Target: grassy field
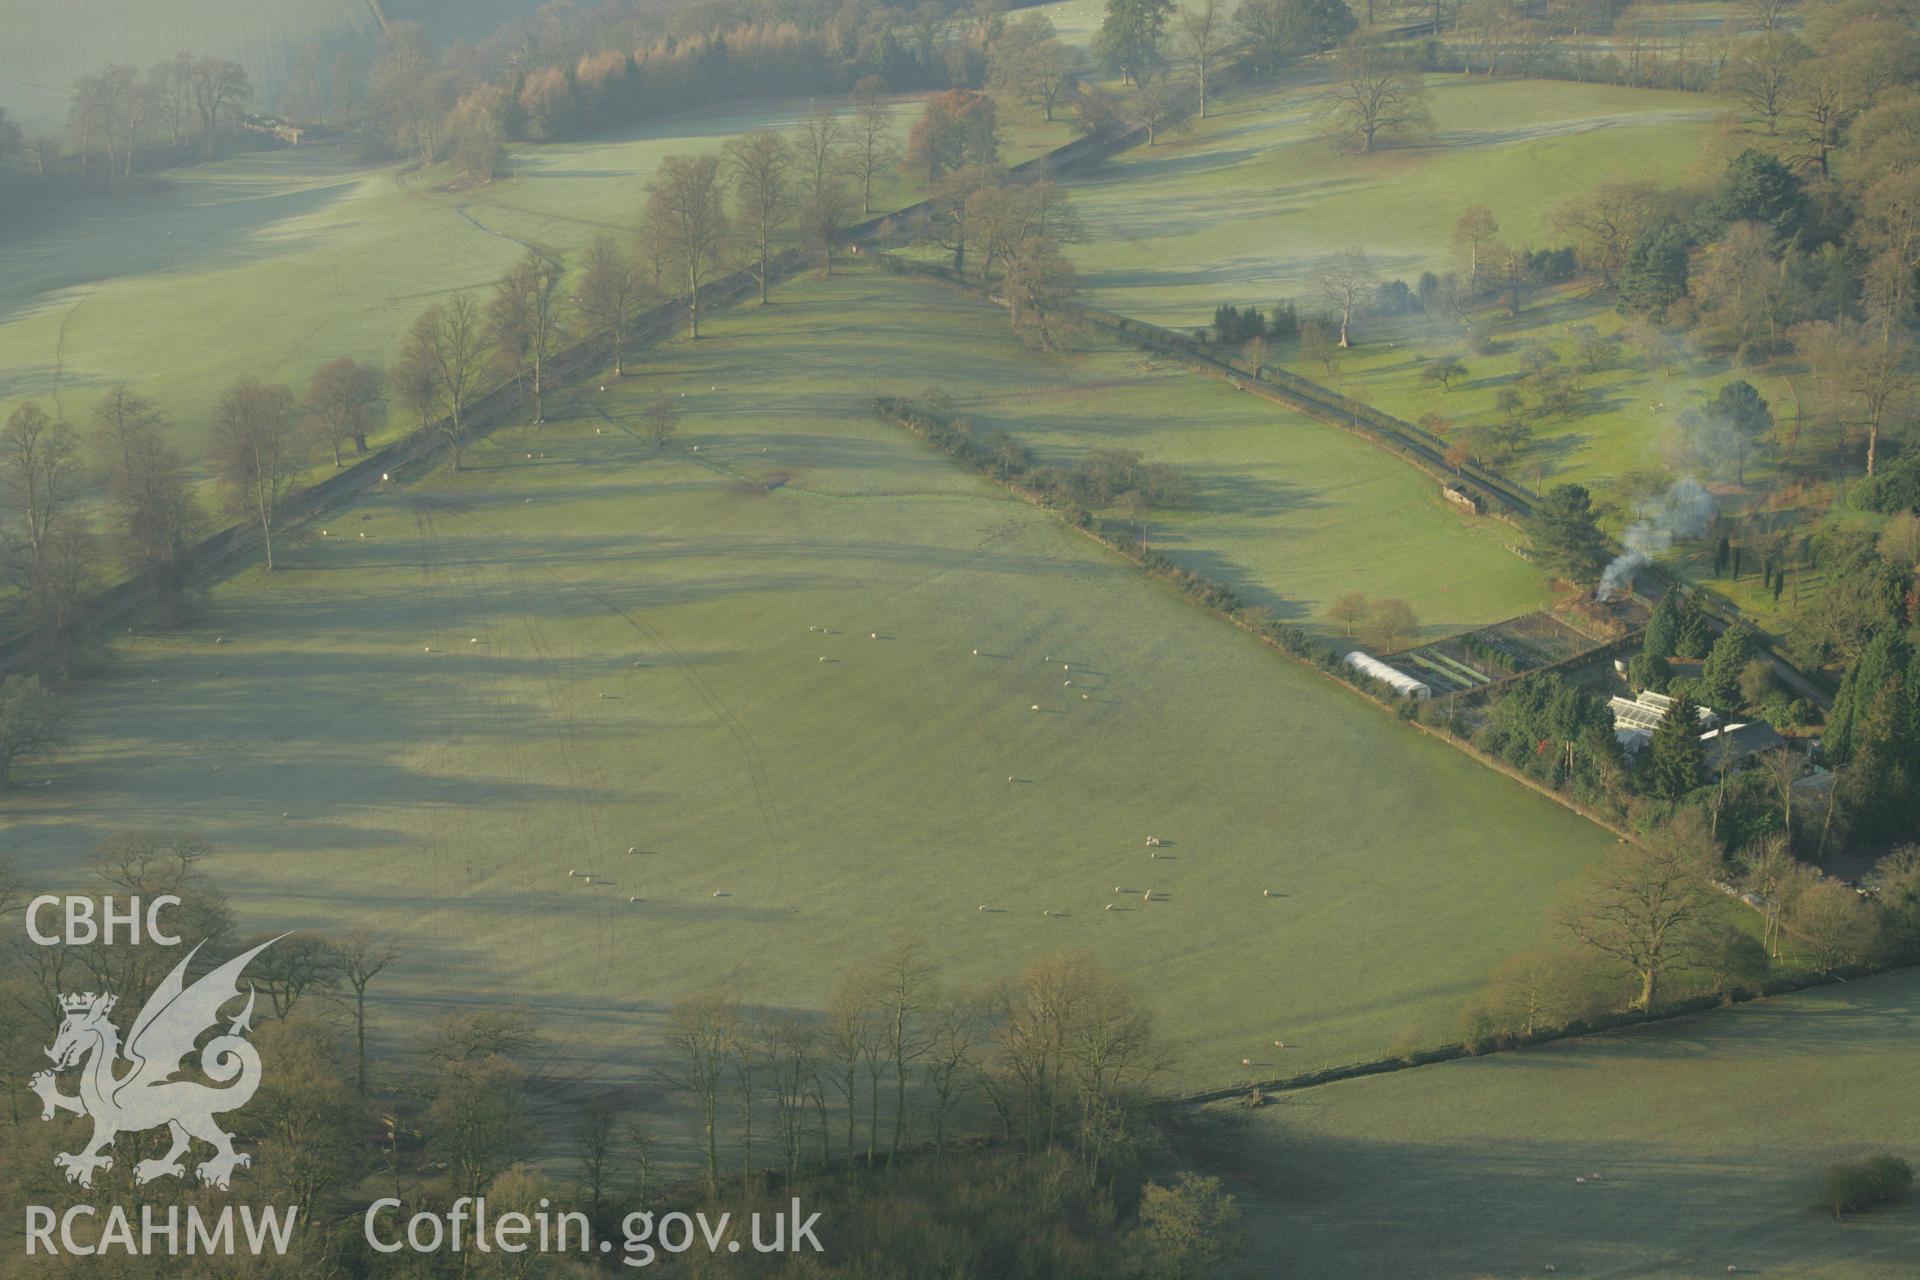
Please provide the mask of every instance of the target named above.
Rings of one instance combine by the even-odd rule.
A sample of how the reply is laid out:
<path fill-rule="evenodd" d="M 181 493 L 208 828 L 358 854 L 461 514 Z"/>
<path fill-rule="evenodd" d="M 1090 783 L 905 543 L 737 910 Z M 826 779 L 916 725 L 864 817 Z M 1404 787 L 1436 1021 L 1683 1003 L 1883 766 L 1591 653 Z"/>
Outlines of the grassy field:
<path fill-rule="evenodd" d="M 1355 437 L 1124 348 L 1101 346 L 1067 365 L 1029 360 L 984 370 L 969 360 L 966 380 L 940 379 L 956 407 L 986 429 L 1005 428 L 1036 451 L 1042 461 L 1069 466 L 1089 448 L 1129 449 L 1179 467 L 1197 486 L 1191 507 L 1151 514 L 1143 526 L 1150 544 L 1207 577 L 1231 584 L 1284 621 L 1326 631 L 1324 609 L 1335 597 L 1351 591 L 1407 599 L 1431 639 L 1537 608 L 1544 595 L 1542 576 L 1504 546 L 1518 537 L 1508 526 L 1462 516 L 1440 497 L 1438 484 Z"/>
<path fill-rule="evenodd" d="M 1906 972 L 1701 1015 L 1641 1030 L 1424 1068 L 1285 1095 L 1261 1111 L 1214 1112 L 1190 1134 L 1204 1161 L 1229 1178 L 1253 1228 L 1258 1274 L 1427 1278 L 1536 1276 L 1551 1264 L 1561 1277 L 1672 1280 L 1728 1273 L 1814 1280 L 1910 1280 L 1920 1273 L 1920 1199 L 1840 1224 L 1813 1208 L 1827 1166 L 1885 1151 L 1920 1160 L 1920 1121 L 1910 1103 L 1920 1074 L 1920 974 Z"/>
<path fill-rule="evenodd" d="M 1494 344 L 1484 355 L 1467 350 L 1460 327 L 1450 318 L 1429 322 L 1416 318 L 1383 319 L 1358 326 L 1355 348 L 1341 357 L 1331 373 L 1320 364 L 1292 360 L 1297 371 L 1411 422 L 1436 414 L 1454 429 L 1499 421 L 1495 398 L 1503 388 L 1518 390 L 1531 405 L 1526 358 L 1536 348 L 1551 352 L 1555 368 L 1576 374 L 1581 389 L 1571 413 L 1551 415 L 1528 411 L 1534 441 L 1506 470 L 1531 488 L 1568 479 L 1626 494 L 1664 488 L 1670 473 L 1680 466 L 1681 417 L 1702 407 L 1727 383 L 1743 378 L 1755 386 L 1786 430 L 1792 425 L 1796 389 L 1778 369 L 1739 369 L 1726 359 L 1677 350 L 1670 364 L 1653 356 L 1609 304 L 1578 285 L 1538 296 L 1515 318 L 1488 311 L 1473 318 Z M 1428 361 L 1442 355 L 1456 355 L 1468 370 L 1447 389 L 1423 375 Z M 1576 339 L 1584 327 L 1609 341 L 1609 354 L 1597 371 L 1585 364 Z M 1770 470 L 1764 452 L 1757 449 L 1744 474 L 1749 485 L 1766 480 Z M 1735 475 L 1702 475 L 1702 480 L 1732 489 Z"/>
<path fill-rule="evenodd" d="M 1178 1052 L 1169 1087 L 1241 1077 L 1241 1058 L 1284 1034 L 1290 1069 L 1372 1055 L 1406 1026 L 1439 1040 L 1493 962 L 1531 940 L 1554 892 L 1612 837 L 1360 703 L 870 414 L 872 394 L 969 370 L 999 382 L 1061 380 L 1010 342 L 1000 313 L 933 284 L 858 274 L 784 289 L 775 307 L 717 316 L 709 339 L 673 345 L 622 386 L 550 408 L 551 425 L 501 433 L 471 451 L 471 470 L 405 479 L 285 541 L 283 572 L 245 571 L 213 590 L 206 619 L 192 634 L 122 638 L 116 664 L 76 694 L 75 753 L 31 777 L 10 811 L 10 844 L 39 876 L 74 866 L 104 833 L 149 823 L 191 827 L 220 846 L 210 870 L 252 926 L 375 927 L 399 935 L 408 956 L 381 1003 L 381 1042 L 391 1048 L 434 1007 L 505 1000 L 528 1003 L 556 1034 L 555 1072 L 634 1076 L 655 1064 L 661 1011 L 679 993 L 720 982 L 755 1000 L 815 1008 L 846 964 L 905 932 L 927 938 L 956 981 L 982 981 L 1060 947 L 1085 947 L 1142 990 Z M 677 442 L 660 454 L 638 435 L 638 415 L 662 393 L 686 410 Z"/>
<path fill-rule="evenodd" d="M 1559 242 L 1546 226 L 1546 214 L 1563 200 L 1612 176 L 1680 177 L 1720 104 L 1698 95 L 1554 82 L 1429 76 L 1434 136 L 1369 156 L 1339 155 L 1319 135 L 1312 70 L 1257 92 L 1221 97 L 1212 116 L 1185 135 L 1136 149 L 1070 184 L 1088 236 L 1071 256 L 1087 277 L 1090 300 L 1120 312 L 1177 327 L 1205 325 L 1219 302 L 1267 304 L 1292 294 L 1310 311 L 1307 276 L 1319 258 L 1352 245 L 1364 247 L 1384 277 L 1414 281 L 1422 270 L 1447 267 L 1452 227 L 1467 206 L 1484 202 L 1493 209 L 1508 240 L 1544 248 Z"/>
<path fill-rule="evenodd" d="M 222 387 L 243 372 L 301 387 L 316 366 L 341 355 L 384 365 L 407 326 L 427 304 L 456 290 L 489 287 L 522 249 L 516 238 L 571 252 L 604 230 L 626 241 L 639 218 L 652 170 L 668 154 L 714 150 L 740 132 L 795 124 L 806 104 L 763 104 L 693 114 L 577 143 L 513 149 L 509 175 L 481 189 L 442 192 L 391 167 L 362 167 L 342 148 L 263 152 L 169 174 L 160 193 L 80 201 L 7 233 L 8 250 L 0 259 L 0 417 L 29 397 L 53 401 L 79 423 L 106 384 L 124 379 L 169 410 L 184 451 L 197 458 L 205 437 L 207 413 Z M 1017 162 L 1066 140 L 1066 129 L 1024 126 L 1009 133 L 1008 158 Z M 918 197 L 896 177 L 878 207 L 894 207 Z M 904 134 L 913 104 L 904 101 L 895 114 Z"/>

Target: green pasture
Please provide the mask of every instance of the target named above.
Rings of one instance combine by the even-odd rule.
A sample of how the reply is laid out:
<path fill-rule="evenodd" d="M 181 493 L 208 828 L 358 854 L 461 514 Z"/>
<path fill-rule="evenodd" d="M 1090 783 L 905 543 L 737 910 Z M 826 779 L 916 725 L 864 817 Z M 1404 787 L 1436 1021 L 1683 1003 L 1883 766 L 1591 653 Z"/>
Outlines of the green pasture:
<path fill-rule="evenodd" d="M 1364 248 L 1384 278 L 1405 277 L 1411 285 L 1422 271 L 1449 266 L 1452 228 L 1465 208 L 1483 202 L 1493 210 L 1508 241 L 1545 248 L 1561 243 L 1546 223 L 1553 207 L 1607 179 L 1626 176 L 1675 180 L 1683 175 L 1720 104 L 1700 95 L 1559 82 L 1438 75 L 1427 77 L 1435 134 L 1367 156 L 1340 154 L 1323 141 L 1319 120 L 1320 71 L 1309 68 L 1255 91 L 1220 95 L 1209 119 L 1152 147 L 1140 146 L 1069 183 L 1088 235 L 1071 253 L 1086 278 L 1090 301 L 1125 314 L 1181 328 L 1205 325 L 1219 302 L 1267 305 L 1286 295 L 1299 299 L 1304 314 L 1323 305 L 1310 296 L 1309 274 L 1319 259 L 1353 245 Z"/>
<path fill-rule="evenodd" d="M 1254 1272 L 1342 1279 L 1394 1275 L 1412 1280 L 1538 1276 L 1550 1265 L 1560 1277 L 1665 1280 L 1732 1274 L 1819 1280 L 1911 1280 L 1920 1239 L 1920 1201 L 1838 1222 L 1814 1207 L 1827 1166 L 1884 1152 L 1920 1163 L 1920 1122 L 1911 1103 L 1920 1075 L 1920 975 L 1905 972 L 1716 1011 L 1660 1025 L 1281 1095 L 1262 1110 L 1213 1111 L 1191 1133 L 1200 1160 L 1228 1179 L 1252 1229 Z"/>
<path fill-rule="evenodd" d="M 1332 371 L 1287 349 L 1283 357 L 1295 371 L 1411 422 L 1436 415 L 1452 430 L 1498 422 L 1497 397 L 1504 388 L 1522 395 L 1533 442 L 1503 469 L 1532 490 L 1569 479 L 1631 499 L 1685 468 L 1680 418 L 1702 407 L 1727 383 L 1744 378 L 1767 399 L 1779 426 L 1777 444 L 1783 449 L 1794 423 L 1795 388 L 1777 368 L 1743 369 L 1721 357 L 1675 348 L 1670 364 L 1649 351 L 1603 296 L 1578 285 L 1543 293 L 1527 303 L 1516 318 L 1489 308 L 1471 317 L 1493 345 L 1484 355 L 1468 349 L 1467 335 L 1452 317 L 1383 317 L 1356 325 L 1354 349 L 1341 354 Z M 1575 375 L 1581 390 L 1570 412 L 1541 415 L 1532 404 L 1527 357 L 1538 348 L 1551 354 L 1551 368 Z M 1467 372 L 1447 388 L 1425 376 L 1430 361 L 1450 354 L 1461 361 Z M 1598 371 L 1583 361 L 1577 332 L 1588 327 L 1609 343 Z M 1744 472 L 1749 489 L 1764 484 L 1771 471 L 1767 448 L 1756 449 Z M 1736 477 L 1730 469 L 1725 474 L 1701 473 L 1701 481 L 1737 499 Z"/>
<path fill-rule="evenodd" d="M 1047 462 L 1069 467 L 1086 451 L 1098 448 L 1131 450 L 1178 467 L 1195 485 L 1194 501 L 1186 508 L 1147 513 L 1140 527 L 1150 545 L 1204 576 L 1230 584 L 1283 621 L 1329 633 L 1324 609 L 1348 591 L 1408 600 L 1430 639 L 1528 612 L 1542 603 L 1545 585 L 1538 570 L 1506 548 L 1521 537 L 1511 526 L 1464 515 L 1443 500 L 1438 483 L 1361 439 L 1124 346 L 1099 344 L 1070 363 L 1022 358 L 1012 370 L 965 361 L 963 378 L 943 377 L 937 383 L 982 430 L 1006 429 Z"/>
<path fill-rule="evenodd" d="M 815 1009 L 844 968 L 903 934 L 925 938 L 955 982 L 984 982 L 1058 948 L 1087 948 L 1144 994 L 1175 1052 L 1166 1088 L 1239 1079 L 1278 1037 L 1291 1044 L 1275 1072 L 1373 1056 L 1404 1027 L 1437 1042 L 1495 962 L 1533 940 L 1555 892 L 1612 840 L 1580 819 L 1378 712 L 871 414 L 872 395 L 973 373 L 998 384 L 1058 385 L 1067 374 L 1014 346 L 1001 314 L 940 286 L 872 273 L 783 288 L 772 306 L 717 315 L 709 338 L 670 345 L 623 383 L 554 400 L 547 427 L 506 429 L 470 450 L 470 469 L 401 477 L 283 541 L 281 572 L 247 568 L 216 586 L 194 631 L 116 638 L 114 662 L 75 692 L 74 751 L 22 775 L 7 838 L 36 882 L 69 878 L 102 835 L 144 824 L 192 828 L 219 846 L 208 870 L 251 928 L 370 926 L 398 937 L 406 958 L 378 999 L 378 1043 L 391 1053 L 436 1009 L 526 1003 L 555 1037 L 548 1075 L 652 1079 L 662 1013 L 677 995 L 718 983 L 753 1001 Z M 678 438 L 661 451 L 642 435 L 642 413 L 661 395 L 683 411 Z"/>
<path fill-rule="evenodd" d="M 569 254 L 604 232 L 628 242 L 639 220 L 647 182 L 664 155 L 717 150 L 728 138 L 754 129 L 786 129 L 801 120 L 807 104 L 787 101 L 703 111 L 580 142 L 512 148 L 506 174 L 485 187 L 453 191 L 393 166 L 360 166 L 346 147 L 268 151 L 170 172 L 156 192 L 81 200 L 9 230 L 0 263 L 0 418 L 26 399 L 46 400 L 82 425 L 102 389 L 125 380 L 170 412 L 182 450 L 197 461 L 204 446 L 207 415 L 220 390 L 242 372 L 301 388 L 315 367 L 341 355 L 385 365 L 414 316 L 432 302 L 460 289 L 489 289 L 528 241 Z M 1067 140 L 1066 127 L 1019 124 L 1008 130 L 1007 158 L 1015 163 Z M 897 174 L 877 196 L 876 208 L 898 207 L 919 197 Z M 917 106 L 902 98 L 894 115 L 903 137 Z M 396 430 L 407 425 L 397 406 L 392 412 Z"/>

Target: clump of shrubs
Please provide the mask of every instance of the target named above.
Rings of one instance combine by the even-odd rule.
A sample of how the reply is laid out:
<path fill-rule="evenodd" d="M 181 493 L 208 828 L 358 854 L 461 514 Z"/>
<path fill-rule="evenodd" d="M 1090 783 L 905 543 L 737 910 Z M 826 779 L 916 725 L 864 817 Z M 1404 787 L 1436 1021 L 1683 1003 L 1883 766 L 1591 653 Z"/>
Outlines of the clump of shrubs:
<path fill-rule="evenodd" d="M 1829 1171 L 1822 1206 L 1830 1211 L 1836 1219 L 1868 1209 L 1896 1203 L 1906 1196 L 1914 1183 L 1914 1171 L 1906 1160 L 1887 1154 L 1879 1154 L 1860 1162 L 1835 1164 Z"/>

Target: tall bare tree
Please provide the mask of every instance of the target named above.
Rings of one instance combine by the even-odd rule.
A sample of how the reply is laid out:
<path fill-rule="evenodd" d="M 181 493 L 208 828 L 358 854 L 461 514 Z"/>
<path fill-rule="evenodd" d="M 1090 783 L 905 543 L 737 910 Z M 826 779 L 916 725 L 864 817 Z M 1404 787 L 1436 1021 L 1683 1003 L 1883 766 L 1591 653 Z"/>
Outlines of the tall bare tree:
<path fill-rule="evenodd" d="M 1351 347 L 1351 328 L 1362 306 L 1377 280 L 1377 275 L 1365 250 L 1355 246 L 1324 258 L 1315 268 L 1312 277 L 1315 287 L 1334 309 L 1338 316 L 1338 347 Z"/>
<path fill-rule="evenodd" d="M 45 554 L 51 530 L 69 510 L 79 494 L 82 479 L 78 435 L 64 422 L 52 418 L 36 402 L 28 401 L 13 412 L 0 432 L 0 497 L 11 515 L 20 522 L 19 538 L 28 557 L 36 560 Z"/>
<path fill-rule="evenodd" d="M 385 378 L 380 369 L 343 357 L 319 366 L 310 378 L 303 402 L 316 440 L 331 450 L 336 469 L 342 465 L 341 442 L 351 440 L 359 454 L 368 452 L 367 436 L 382 422 L 385 408 Z"/>
<path fill-rule="evenodd" d="M 342 979 L 353 990 L 356 1064 L 355 1089 L 363 1098 L 367 1091 L 367 1023 L 366 1000 L 368 988 L 377 977 L 398 961 L 401 952 L 393 942 L 378 939 L 366 929 L 355 929 L 337 944 Z"/>
<path fill-rule="evenodd" d="M 489 307 L 489 319 L 494 348 L 502 365 L 527 384 L 531 394 L 534 425 L 544 422 L 544 390 L 547 365 L 563 336 L 567 298 L 562 286 L 566 268 L 558 256 L 530 245 L 497 286 Z"/>
<path fill-rule="evenodd" d="M 643 235 L 686 291 L 691 338 L 699 337 L 700 290 L 720 265 L 727 229 L 719 161 L 715 156 L 666 156 L 648 189 Z"/>
<path fill-rule="evenodd" d="M 463 470 L 463 452 L 469 426 L 465 412 L 471 398 L 482 390 L 487 348 L 481 309 L 469 293 L 456 293 L 447 302 L 433 304 L 415 320 L 392 374 L 401 393 L 412 398 L 423 397 L 420 405 L 453 451 L 454 470 Z"/>
<path fill-rule="evenodd" d="M 741 1012 L 737 1000 L 715 991 L 687 996 L 676 1002 L 670 1014 L 667 1041 L 677 1060 L 664 1074 L 670 1084 L 691 1095 L 701 1116 L 708 1191 L 717 1196 L 719 1176 L 718 1145 L 719 1108 L 726 1077 L 741 1034 Z"/>
<path fill-rule="evenodd" d="M 1425 88 L 1419 72 L 1405 54 L 1379 37 L 1361 35 L 1348 40 L 1335 55 L 1332 81 L 1323 96 L 1323 116 L 1329 136 L 1339 145 L 1370 154 L 1381 139 L 1427 132 L 1432 128 Z"/>
<path fill-rule="evenodd" d="M 200 516 L 180 454 L 164 440 L 165 419 L 153 403 L 121 384 L 112 387 L 93 409 L 96 448 L 108 461 L 107 496 L 114 547 L 129 573 L 147 581 L 162 625 L 173 626 L 188 577 L 187 555 L 200 530 Z"/>
<path fill-rule="evenodd" d="M 296 400 L 288 386 L 263 384 L 251 375 L 243 375 L 221 393 L 212 416 L 213 466 L 226 491 L 229 507 L 236 514 L 255 521 L 262 531 L 266 569 L 274 569 L 273 541 L 284 505 L 308 461 Z"/>
<path fill-rule="evenodd" d="M 614 364 L 614 377 L 624 375 L 624 358 L 634 323 L 647 292 L 634 260 L 620 249 L 612 237 L 602 235 L 589 244 L 574 297 L 574 306 L 591 332 L 605 338 Z"/>
<path fill-rule="evenodd" d="M 854 92 L 853 137 L 851 168 L 861 187 L 861 216 L 872 215 L 873 186 L 876 179 L 899 162 L 899 148 L 893 139 L 893 108 L 886 98 L 887 86 L 884 78 L 870 74 L 856 83 Z"/>
<path fill-rule="evenodd" d="M 1598 865 L 1589 870 L 1583 892 L 1559 912 L 1559 922 L 1566 932 L 1588 947 L 1629 967 L 1639 979 L 1640 991 L 1633 1005 L 1649 1013 L 1657 1006 L 1663 978 L 1700 941 L 1710 897 L 1698 859 L 1675 838 L 1663 838 L 1650 844 L 1620 844 Z"/>
<path fill-rule="evenodd" d="M 1227 8 L 1223 0 L 1198 0 L 1198 3 L 1180 9 L 1177 14 L 1175 35 L 1178 49 L 1195 75 L 1200 118 L 1207 119 L 1212 85 L 1216 74 L 1232 47 Z"/>
<path fill-rule="evenodd" d="M 793 213 L 794 193 L 788 180 L 794 153 L 780 136 L 769 130 L 758 130 L 727 141 L 724 148 L 726 168 L 736 196 L 736 220 L 752 254 L 761 305 L 768 304 L 771 263 L 784 226 Z"/>
<path fill-rule="evenodd" d="M 850 139 L 845 125 L 835 112 L 816 109 L 797 127 L 794 145 L 794 163 L 801 221 L 807 240 L 820 250 L 824 273 L 831 275 L 833 249 L 852 216 L 852 200 L 847 184 Z"/>
<path fill-rule="evenodd" d="M 193 102 L 200 124 L 204 157 L 208 160 L 215 159 L 218 131 L 222 120 L 250 103 L 254 91 L 246 70 L 232 61 L 202 57 L 193 64 L 190 83 Z"/>

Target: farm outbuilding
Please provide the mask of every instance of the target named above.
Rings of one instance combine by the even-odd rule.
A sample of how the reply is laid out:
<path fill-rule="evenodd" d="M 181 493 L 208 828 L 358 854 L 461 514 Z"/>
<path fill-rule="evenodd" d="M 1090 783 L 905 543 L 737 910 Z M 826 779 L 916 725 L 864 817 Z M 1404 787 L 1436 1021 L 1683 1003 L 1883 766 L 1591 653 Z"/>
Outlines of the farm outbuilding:
<path fill-rule="evenodd" d="M 1363 674 L 1387 684 L 1400 696 L 1421 700 L 1429 699 L 1433 694 L 1430 686 L 1408 674 L 1359 650 L 1347 653 L 1344 659 L 1345 664 Z"/>

